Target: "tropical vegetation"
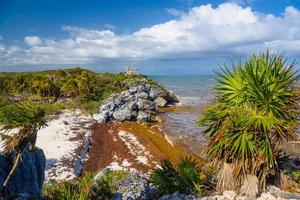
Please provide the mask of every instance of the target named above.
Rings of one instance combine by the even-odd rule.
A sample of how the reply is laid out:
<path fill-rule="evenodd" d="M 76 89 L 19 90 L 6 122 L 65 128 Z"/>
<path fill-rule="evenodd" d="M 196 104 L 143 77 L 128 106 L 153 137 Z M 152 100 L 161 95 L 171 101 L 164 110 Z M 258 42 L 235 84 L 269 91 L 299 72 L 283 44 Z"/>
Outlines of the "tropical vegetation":
<path fill-rule="evenodd" d="M 159 168 L 157 168 L 153 171 L 152 176 L 150 181 L 160 194 L 171 194 L 177 191 L 188 194 L 202 194 L 208 186 L 207 176 L 201 169 L 199 164 L 197 160 L 191 157 L 182 157 L 177 165 L 174 166 L 169 160 L 162 160 Z"/>
<path fill-rule="evenodd" d="M 217 189 L 221 190 L 226 189 L 240 189 L 240 192 L 252 196 L 254 196 L 265 188 L 267 180 L 271 177 L 280 180 L 281 171 L 278 164 L 278 160 L 281 153 L 280 146 L 283 142 L 294 140 L 296 139 L 295 131 L 297 123 L 297 117 L 299 108 L 298 103 L 299 96 L 296 89 L 297 85 L 298 74 L 295 68 L 295 61 L 289 64 L 283 55 L 273 54 L 266 52 L 258 55 L 254 55 L 244 62 L 233 63 L 231 68 L 224 64 L 219 71 L 215 71 L 216 75 L 215 79 L 217 83 L 214 87 L 216 98 L 216 102 L 205 110 L 199 119 L 198 124 L 206 127 L 205 133 L 208 138 L 207 155 L 213 165 L 219 168 Z"/>
<path fill-rule="evenodd" d="M 111 172 L 106 172 L 100 177 L 95 179 L 95 173 L 86 173 L 80 177 L 76 179 L 67 181 L 60 182 L 54 181 L 43 187 L 43 193 L 47 199 L 58 200 L 66 199 L 71 200 L 90 200 L 94 199 L 101 200 L 107 200 L 111 199 L 118 186 L 123 180 L 127 178 L 128 173 L 123 171 L 115 171 Z"/>
<path fill-rule="evenodd" d="M 6 178 L 4 182 L 3 186 L 6 187 L 18 164 L 22 157 L 22 154 L 27 150 L 33 150 L 35 146 L 38 130 L 42 127 L 47 125 L 44 119 L 45 113 L 43 108 L 39 106 L 35 106 L 31 104 L 27 103 L 22 103 L 20 104 L 12 104 L 1 107 L 0 114 L 0 124 L 2 127 L 0 130 L 2 135 L 14 129 L 17 129 L 17 133 L 13 134 L 7 134 L 6 137 L 8 137 L 4 142 L 4 149 L 3 154 L 9 154 L 15 152 L 15 156 L 12 168 Z"/>
<path fill-rule="evenodd" d="M 45 105 L 45 112 L 56 112 L 65 107 L 74 108 L 81 108 L 84 110 L 91 112 L 95 112 L 98 104 L 113 93 L 117 93 L 127 89 L 133 84 L 139 80 L 144 79 L 150 82 L 145 76 L 141 75 L 113 74 L 106 73 L 102 74 L 98 74 L 88 70 L 77 67 L 78 68 L 42 71 L 38 72 L 20 72 L 0 73 L 0 106 L 6 105 L 11 103 L 27 101 Z"/>

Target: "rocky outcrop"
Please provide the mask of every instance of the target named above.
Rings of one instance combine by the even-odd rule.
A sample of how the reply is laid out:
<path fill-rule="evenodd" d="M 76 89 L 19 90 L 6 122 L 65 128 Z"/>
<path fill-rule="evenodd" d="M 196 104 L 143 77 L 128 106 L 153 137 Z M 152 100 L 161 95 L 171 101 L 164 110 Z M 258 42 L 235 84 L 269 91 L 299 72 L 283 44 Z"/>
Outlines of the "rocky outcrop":
<path fill-rule="evenodd" d="M 2 155 L 0 152 L 0 193 L 7 195 L 18 195 L 23 194 L 20 196 L 24 197 L 27 196 L 31 196 L 35 198 L 41 199 L 42 195 L 42 186 L 44 182 L 45 176 L 45 167 L 46 159 L 43 150 L 37 148 L 33 151 L 26 151 L 22 156 L 22 158 L 10 180 L 6 188 L 3 188 L 3 183 L 11 168 L 13 159 L 13 155 Z"/>
<path fill-rule="evenodd" d="M 147 180 L 146 175 L 138 172 L 130 171 L 122 181 L 119 181 L 116 185 L 115 191 L 113 194 L 112 200 L 152 200 L 155 192 L 154 188 L 149 185 L 149 181 Z M 103 176 L 112 172 L 109 168 L 105 168 L 102 170 L 95 176 L 94 180 L 96 180 Z"/>
<path fill-rule="evenodd" d="M 119 121 L 136 121 L 134 120 L 142 121 L 151 122 L 159 110 L 159 107 L 163 107 L 167 106 L 172 105 L 179 102 L 175 95 L 168 91 L 157 85 L 150 84 L 146 82 L 142 82 L 131 87 L 127 90 L 117 95 L 113 95 L 104 102 L 100 108 L 98 114 L 94 115 L 94 119 L 101 123 L 104 123 L 112 119 Z"/>

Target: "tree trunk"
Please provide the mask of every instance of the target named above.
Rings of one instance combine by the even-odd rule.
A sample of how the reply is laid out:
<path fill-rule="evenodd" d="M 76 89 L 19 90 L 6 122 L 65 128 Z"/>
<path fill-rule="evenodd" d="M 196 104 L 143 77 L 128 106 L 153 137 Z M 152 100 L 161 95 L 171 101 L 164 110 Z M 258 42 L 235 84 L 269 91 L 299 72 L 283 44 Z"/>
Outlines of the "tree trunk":
<path fill-rule="evenodd" d="M 16 169 L 17 166 L 19 162 L 21 157 L 21 153 L 17 153 L 17 155 L 15 159 L 14 158 L 14 162 L 13 166 L 10 171 L 7 177 L 6 178 L 5 183 L 4 181 L 3 187 L 6 187 L 8 183 L 8 182 Z"/>

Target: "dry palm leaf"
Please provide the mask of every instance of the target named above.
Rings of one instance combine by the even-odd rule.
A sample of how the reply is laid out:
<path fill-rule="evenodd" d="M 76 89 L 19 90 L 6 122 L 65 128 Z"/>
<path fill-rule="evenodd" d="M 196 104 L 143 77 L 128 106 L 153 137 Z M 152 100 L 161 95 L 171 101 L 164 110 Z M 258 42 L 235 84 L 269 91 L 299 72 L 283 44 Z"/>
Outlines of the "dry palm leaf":
<path fill-rule="evenodd" d="M 243 184 L 240 190 L 240 193 L 243 195 L 250 197 L 255 198 L 259 191 L 259 182 L 258 178 L 254 175 L 252 175 L 248 174 L 244 180 Z"/>
<path fill-rule="evenodd" d="M 227 190 L 233 189 L 235 184 L 234 185 L 233 170 L 233 164 L 229 163 L 224 163 L 223 166 L 219 172 L 218 176 L 217 189 L 218 190 Z"/>

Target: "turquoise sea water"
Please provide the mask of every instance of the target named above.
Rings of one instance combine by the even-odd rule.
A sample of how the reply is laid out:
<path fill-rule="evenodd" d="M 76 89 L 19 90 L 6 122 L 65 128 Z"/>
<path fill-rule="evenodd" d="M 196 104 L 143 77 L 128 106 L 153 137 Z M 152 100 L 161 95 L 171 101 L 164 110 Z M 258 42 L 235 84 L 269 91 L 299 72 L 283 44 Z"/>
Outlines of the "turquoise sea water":
<path fill-rule="evenodd" d="M 212 85 L 214 82 L 210 76 L 151 76 L 151 78 L 157 81 L 167 89 L 173 91 L 180 101 L 180 105 L 178 105 L 174 112 L 166 113 L 163 115 L 166 120 L 164 127 L 165 130 L 167 130 L 168 136 L 173 142 L 181 144 L 187 147 L 195 153 L 200 154 L 202 148 L 205 141 L 205 138 L 202 133 L 204 128 L 199 127 L 195 124 L 197 120 L 201 113 L 201 107 L 211 102 L 214 96 L 212 93 Z"/>

